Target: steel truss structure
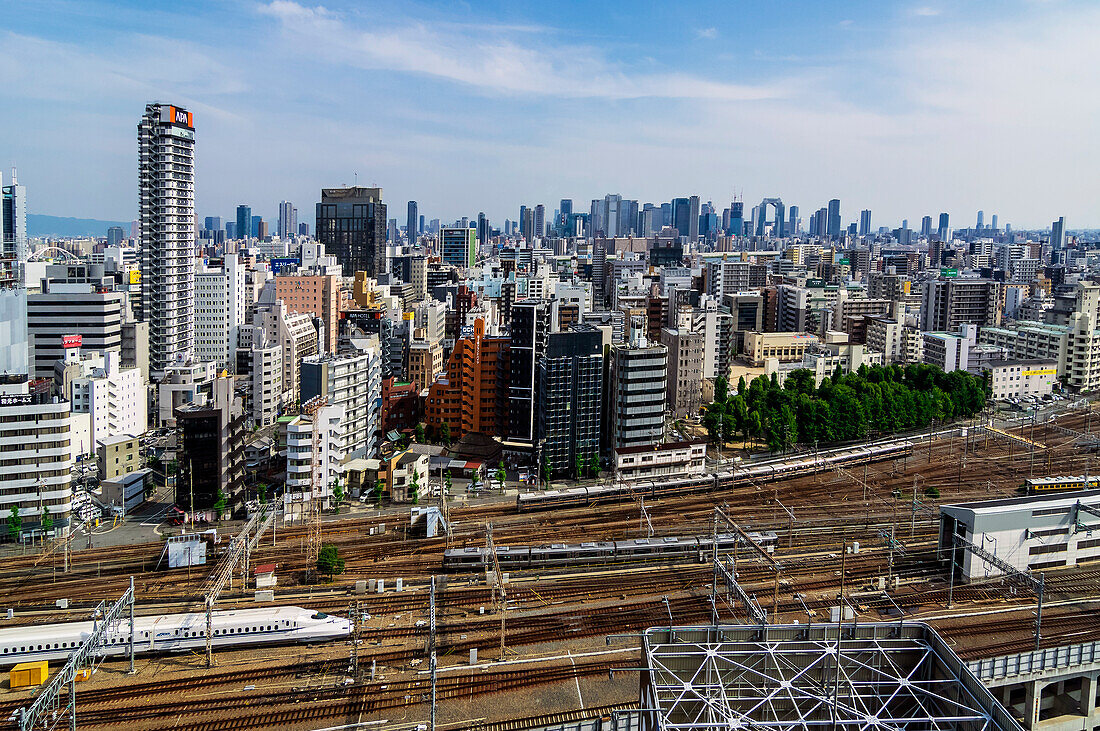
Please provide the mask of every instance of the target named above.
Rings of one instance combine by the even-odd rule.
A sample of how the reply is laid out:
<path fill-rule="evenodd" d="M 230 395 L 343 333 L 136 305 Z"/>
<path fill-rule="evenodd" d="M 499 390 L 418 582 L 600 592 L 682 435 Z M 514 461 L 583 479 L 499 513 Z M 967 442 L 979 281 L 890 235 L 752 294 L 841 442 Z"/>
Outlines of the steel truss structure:
<path fill-rule="evenodd" d="M 92 614 L 94 628 L 78 648 L 72 652 L 64 665 L 38 694 L 36 699 L 29 709 L 21 709 L 18 713 L 18 723 L 20 731 L 31 731 L 35 729 L 54 729 L 67 715 L 69 731 L 76 731 L 76 680 L 81 670 L 96 666 L 102 661 L 110 633 L 117 633 L 128 611 L 128 631 L 129 673 L 134 674 L 134 580 L 131 576 L 129 588 L 109 609 L 102 600 Z"/>
<path fill-rule="evenodd" d="M 1020 731 L 1021 727 L 929 626 L 916 623 L 902 624 L 863 624 L 667 627 L 650 629 L 643 634 L 644 667 L 641 674 L 642 728 L 652 731 L 687 731 L 745 729 L 784 731 L 810 731 L 818 729 L 874 731 Z"/>

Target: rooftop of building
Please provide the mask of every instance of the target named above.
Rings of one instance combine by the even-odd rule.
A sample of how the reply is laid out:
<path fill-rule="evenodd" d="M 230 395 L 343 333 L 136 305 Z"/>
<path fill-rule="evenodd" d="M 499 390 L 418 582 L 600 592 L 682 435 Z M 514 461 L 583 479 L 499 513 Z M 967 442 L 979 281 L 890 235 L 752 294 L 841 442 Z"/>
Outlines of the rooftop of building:
<path fill-rule="evenodd" d="M 1032 504 L 1041 505 L 1045 508 L 1060 507 L 1069 507 L 1079 502 L 1088 501 L 1088 504 L 1093 505 L 1100 501 L 1100 490 L 1082 490 L 1076 491 L 1042 495 L 1027 496 L 963 503 L 942 505 L 940 509 L 957 509 L 966 510 L 976 513 L 1010 512 L 1028 508 Z"/>

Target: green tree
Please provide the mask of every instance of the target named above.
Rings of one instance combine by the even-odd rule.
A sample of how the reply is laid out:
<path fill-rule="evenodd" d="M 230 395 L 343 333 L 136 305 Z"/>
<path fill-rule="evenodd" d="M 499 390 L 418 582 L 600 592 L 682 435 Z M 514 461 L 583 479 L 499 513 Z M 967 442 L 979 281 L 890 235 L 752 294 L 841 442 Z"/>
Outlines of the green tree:
<path fill-rule="evenodd" d="M 226 511 L 227 507 L 227 502 L 225 494 L 219 486 L 216 495 L 216 499 L 213 506 L 213 511 L 214 509 L 216 519 L 220 520 Z"/>
<path fill-rule="evenodd" d="M 425 443 L 425 434 L 424 425 L 421 423 L 417 423 L 414 428 L 414 438 L 417 443 Z"/>
<path fill-rule="evenodd" d="M 260 483 L 256 486 L 258 499 L 261 504 L 267 504 L 267 495 L 268 485 L 264 483 Z"/>
<path fill-rule="evenodd" d="M 173 460 L 167 464 L 167 475 L 177 475 L 179 467 L 177 460 Z"/>
<path fill-rule="evenodd" d="M 339 477 L 335 477 L 332 484 L 332 496 L 336 514 L 340 514 L 340 505 L 344 498 L 344 491 L 340 481 Z"/>
<path fill-rule="evenodd" d="M 419 481 L 419 473 L 414 462 L 412 469 L 412 477 L 410 485 L 410 496 L 411 500 L 414 505 L 419 504 L 419 490 L 420 486 Z"/>
<path fill-rule="evenodd" d="M 714 402 L 719 403 L 723 403 L 727 401 L 728 395 L 728 381 L 723 377 L 719 376 L 715 381 L 715 389 Z"/>
<path fill-rule="evenodd" d="M 334 575 L 344 573 L 345 561 L 339 554 L 337 547 L 332 544 L 325 544 L 321 549 L 318 556 L 316 567 L 318 572 L 323 575 L 328 575 L 330 582 Z"/>
<path fill-rule="evenodd" d="M 550 466 L 545 456 L 543 456 L 541 471 L 542 480 L 544 484 L 544 486 L 548 488 L 550 484 L 552 473 Z"/>
<path fill-rule="evenodd" d="M 583 476 L 585 461 L 583 455 L 578 453 L 575 457 L 575 470 L 576 480 L 579 481 Z"/>
<path fill-rule="evenodd" d="M 505 489 L 507 476 L 503 459 L 501 459 L 498 466 L 495 476 L 500 486 L 502 493 Z"/>
<path fill-rule="evenodd" d="M 382 478 L 378 478 L 374 484 L 374 494 L 377 506 L 380 508 L 385 489 L 385 480 Z"/>
<path fill-rule="evenodd" d="M 452 486 L 452 480 L 449 468 L 444 471 L 444 486 L 445 484 L 447 494 L 449 494 L 451 490 Z"/>
<path fill-rule="evenodd" d="M 22 524 L 22 519 L 20 516 L 18 506 L 13 505 L 7 519 L 8 531 L 10 536 L 14 539 L 18 538 Z"/>
<path fill-rule="evenodd" d="M 439 429 L 441 443 L 445 446 L 451 446 L 451 433 L 448 421 L 444 421 Z"/>
<path fill-rule="evenodd" d="M 740 376 L 738 382 L 737 391 L 738 395 L 744 396 L 746 391 L 746 382 L 744 376 Z"/>
<path fill-rule="evenodd" d="M 48 506 L 43 506 L 43 511 L 41 519 L 41 528 L 44 533 L 53 529 L 54 521 L 50 512 Z"/>
<path fill-rule="evenodd" d="M 588 464 L 592 477 L 598 478 L 600 471 L 600 461 L 598 455 L 594 454 L 589 455 Z"/>
<path fill-rule="evenodd" d="M 935 485 L 929 485 L 924 488 L 924 495 L 929 498 L 938 499 L 940 496 L 940 491 Z"/>

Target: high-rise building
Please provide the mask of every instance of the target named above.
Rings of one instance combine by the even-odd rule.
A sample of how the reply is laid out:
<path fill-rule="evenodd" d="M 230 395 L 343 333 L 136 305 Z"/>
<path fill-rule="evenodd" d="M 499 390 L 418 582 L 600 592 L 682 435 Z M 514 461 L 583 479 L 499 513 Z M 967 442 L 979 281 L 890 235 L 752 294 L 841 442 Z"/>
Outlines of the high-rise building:
<path fill-rule="evenodd" d="M 573 203 L 572 199 L 561 199 L 559 206 L 559 211 L 557 224 L 558 234 L 562 236 L 573 234 L 569 229 L 573 214 Z"/>
<path fill-rule="evenodd" d="M 998 282 L 985 279 L 948 278 L 927 281 L 924 285 L 921 313 L 921 331 L 956 332 L 960 325 L 971 324 L 981 327 L 997 327 L 1000 323 L 1000 286 Z"/>
<path fill-rule="evenodd" d="M 344 276 L 351 277 L 358 271 L 366 271 L 371 278 L 388 271 L 385 264 L 387 227 L 386 206 L 382 201 L 382 188 L 346 187 L 321 190 L 321 200 L 316 209 L 316 237 L 324 246 L 327 253 L 336 257 L 342 268 Z"/>
<path fill-rule="evenodd" d="M 523 300 L 513 303 L 511 310 L 510 339 L 509 440 L 533 444 L 535 439 L 538 395 L 536 388 L 536 367 L 546 351 L 547 339 L 552 329 L 552 308 L 547 300 Z"/>
<path fill-rule="evenodd" d="M 828 204 L 827 223 L 827 229 L 826 234 L 833 239 L 839 239 L 841 235 L 841 222 L 840 199 L 831 199 Z"/>
<path fill-rule="evenodd" d="M 690 220 L 691 206 L 689 198 L 676 198 L 671 201 L 670 207 L 671 213 L 671 226 L 677 229 L 679 236 L 686 237 L 690 235 Z"/>
<path fill-rule="evenodd" d="M 991 217 L 991 228 L 994 232 L 998 230 L 998 215 L 994 213 Z"/>
<path fill-rule="evenodd" d="M 263 225 L 264 221 L 262 216 L 253 215 L 251 218 L 250 227 L 250 235 L 254 238 L 262 238 L 261 233 L 261 226 Z"/>
<path fill-rule="evenodd" d="M 410 243 L 415 243 L 418 235 L 417 225 L 419 217 L 418 214 L 418 205 L 416 201 L 409 201 L 407 205 L 406 239 Z"/>
<path fill-rule="evenodd" d="M 871 209 L 865 209 L 861 211 L 860 222 L 859 235 L 864 236 L 870 235 L 871 231 Z"/>
<path fill-rule="evenodd" d="M 0 240 L 3 246 L 2 254 L 4 258 L 22 262 L 26 260 L 28 255 L 27 246 L 28 238 L 26 216 L 26 187 L 18 184 L 16 171 L 13 167 L 11 183 L 5 186 L 0 175 L 0 192 L 2 192 L 2 211 L 0 211 Z"/>
<path fill-rule="evenodd" d="M 107 246 L 116 246 L 120 245 L 124 237 L 124 232 L 122 228 L 117 226 L 108 227 L 107 234 Z"/>
<path fill-rule="evenodd" d="M 234 360 L 241 326 L 247 321 L 245 298 L 246 266 L 239 263 L 235 254 L 230 254 L 220 262 L 213 261 L 200 265 L 195 274 L 195 353 L 198 360 L 215 362 L 218 368 L 234 370 L 235 366 Z"/>
<path fill-rule="evenodd" d="M 921 229 L 920 233 L 922 237 L 928 238 L 931 235 L 932 220 L 931 216 L 927 215 L 922 218 Z"/>
<path fill-rule="evenodd" d="M 664 436 L 664 421 L 666 405 L 668 349 L 663 345 L 649 342 L 642 338 L 631 343 L 612 346 L 610 357 L 610 376 L 609 397 L 611 448 L 616 449 L 662 443 Z"/>
<path fill-rule="evenodd" d="M 541 238 L 545 237 L 545 206 L 542 204 L 537 204 L 534 210 L 534 233 L 536 237 Z"/>
<path fill-rule="evenodd" d="M 176 106 L 154 103 L 147 105 L 144 116 L 138 126 L 142 269 L 142 310 L 144 319 L 150 323 L 150 377 L 159 381 L 168 365 L 189 360 L 193 346 L 194 236 L 194 129 L 192 113 Z"/>
<path fill-rule="evenodd" d="M 345 456 L 352 456 L 358 451 L 369 459 L 377 455 L 380 446 L 382 389 L 380 351 L 334 355 L 318 355 L 303 360 L 301 374 L 301 398 L 304 403 L 317 396 L 325 397 L 329 404 L 340 407 L 343 412 L 337 433 L 337 445 Z"/>
<path fill-rule="evenodd" d="M 226 234 L 225 238 L 228 240 L 232 240 L 237 238 L 237 223 L 234 221 L 230 221 L 225 223 L 225 230 Z"/>
<path fill-rule="evenodd" d="M 277 234 L 280 239 L 285 241 L 296 235 L 298 224 L 297 225 L 298 212 L 291 202 L 287 201 L 282 201 L 279 206 L 279 213 L 277 229 Z"/>
<path fill-rule="evenodd" d="M 696 195 L 689 197 L 689 210 L 688 233 L 689 241 L 698 241 L 699 237 L 700 198 Z"/>
<path fill-rule="evenodd" d="M 483 212 L 479 212 L 478 216 L 477 231 L 478 240 L 480 241 L 483 246 L 488 244 L 490 237 L 490 226 L 488 218 Z"/>
<path fill-rule="evenodd" d="M 177 431 L 177 458 L 179 472 L 176 483 L 175 504 L 188 511 L 212 511 L 221 496 L 225 498 L 227 513 L 243 507 L 245 480 L 245 463 L 246 419 L 242 398 L 235 393 L 233 376 L 214 378 L 210 394 L 197 393 L 192 401 L 174 409 Z"/>
<path fill-rule="evenodd" d="M 789 207 L 788 233 L 793 234 L 798 233 L 798 226 L 799 208 L 796 204 Z"/>
<path fill-rule="evenodd" d="M 124 293 L 113 291 L 110 285 L 111 278 L 104 275 L 103 265 L 48 265 L 39 292 L 28 295 L 25 317 L 34 357 L 30 375 L 37 378 L 53 378 L 55 362 L 65 358 L 66 352 L 76 343 L 71 336 L 79 336 L 80 345 L 84 350 L 120 354 L 122 341 L 121 327 L 124 307 Z"/>
<path fill-rule="evenodd" d="M 477 231 L 468 228 L 452 227 L 446 227 L 441 230 L 440 238 L 441 246 L 441 257 L 443 262 L 462 269 L 474 266 L 477 243 Z M 527 215 L 530 219 L 530 211 Z"/>
<path fill-rule="evenodd" d="M 943 241 L 947 241 L 949 230 L 949 214 L 945 212 L 941 212 L 939 216 L 937 233 L 940 240 Z"/>
<path fill-rule="evenodd" d="M 452 440 L 457 440 L 467 433 L 477 433 L 493 436 L 506 436 L 509 426 L 507 400 L 508 402 L 510 342 L 508 338 L 487 336 L 485 332 L 485 321 L 479 317 L 461 338 L 456 339 L 443 374 L 430 386 L 425 409 L 425 423 L 438 435 L 445 423 Z"/>
<path fill-rule="evenodd" d="M 977 211 L 976 229 L 979 230 L 983 229 L 984 225 L 984 211 L 982 210 Z"/>
<path fill-rule="evenodd" d="M 541 446 L 541 461 L 554 475 L 575 474 L 577 459 L 584 459 L 587 465 L 601 456 L 601 425 L 603 394 L 603 355 L 601 331 L 589 325 L 579 325 L 565 332 L 552 333 L 548 336 L 545 354 L 539 359 L 537 372 L 538 410 L 537 438 Z"/>
<path fill-rule="evenodd" d="M 1065 221 L 1064 216 L 1052 223 L 1051 236 L 1050 240 L 1051 246 L 1054 251 L 1059 251 L 1064 248 L 1065 240 Z"/>
<path fill-rule="evenodd" d="M 667 408 L 674 416 L 682 416 L 695 412 L 702 403 L 702 390 L 704 350 L 704 337 L 702 333 L 688 331 L 681 328 L 666 328 L 661 329 L 662 344 L 668 349 L 667 392 Z"/>
<path fill-rule="evenodd" d="M 246 205 L 238 205 L 236 213 L 236 220 L 234 229 L 231 236 L 227 230 L 227 238 L 233 238 L 246 239 L 250 236 L 252 216 L 251 211 L 251 207 Z"/>
<path fill-rule="evenodd" d="M 204 220 L 204 229 L 210 231 L 218 230 L 222 228 L 223 224 L 222 220 L 220 216 L 207 216 Z"/>
<path fill-rule="evenodd" d="M 298 235 L 304 237 L 309 237 L 309 224 L 303 222 L 298 224 Z"/>
<path fill-rule="evenodd" d="M 730 219 L 729 234 L 735 236 L 744 236 L 744 205 L 743 201 L 732 201 L 730 211 Z"/>

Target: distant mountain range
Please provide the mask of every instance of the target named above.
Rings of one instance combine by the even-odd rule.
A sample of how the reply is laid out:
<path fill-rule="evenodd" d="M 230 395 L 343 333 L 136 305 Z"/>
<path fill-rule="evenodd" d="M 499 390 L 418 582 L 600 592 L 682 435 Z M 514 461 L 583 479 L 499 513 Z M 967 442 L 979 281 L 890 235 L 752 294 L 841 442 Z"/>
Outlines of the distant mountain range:
<path fill-rule="evenodd" d="M 40 236 L 73 237 L 89 236 L 106 237 L 108 228 L 112 226 L 119 226 L 123 228 L 125 238 L 129 236 L 130 222 L 114 221 L 56 216 L 27 213 L 28 236 L 33 237 Z"/>

